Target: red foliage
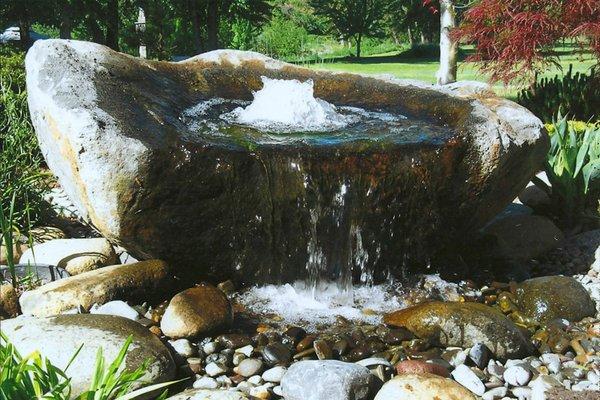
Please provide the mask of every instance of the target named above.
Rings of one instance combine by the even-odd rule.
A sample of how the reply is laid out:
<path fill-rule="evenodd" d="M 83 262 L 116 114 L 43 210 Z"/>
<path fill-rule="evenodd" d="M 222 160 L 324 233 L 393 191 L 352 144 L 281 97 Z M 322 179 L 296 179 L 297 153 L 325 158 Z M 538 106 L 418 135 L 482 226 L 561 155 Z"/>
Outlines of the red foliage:
<path fill-rule="evenodd" d="M 584 48 L 590 48 L 600 60 L 600 0 L 481 0 L 465 13 L 461 26 L 453 32 L 454 39 L 475 44 L 476 52 L 468 59 L 481 63 L 483 71 L 490 74 L 492 80 L 508 82 L 517 79 L 526 79 L 535 71 L 557 62 L 557 56 L 552 49 L 559 39 L 572 38 Z"/>

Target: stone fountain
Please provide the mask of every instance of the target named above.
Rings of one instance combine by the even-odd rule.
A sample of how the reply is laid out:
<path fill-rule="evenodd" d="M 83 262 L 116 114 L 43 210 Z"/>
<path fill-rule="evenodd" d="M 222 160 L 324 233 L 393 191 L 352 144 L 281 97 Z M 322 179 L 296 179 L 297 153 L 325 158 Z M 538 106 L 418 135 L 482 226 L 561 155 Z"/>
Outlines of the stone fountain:
<path fill-rule="evenodd" d="M 525 109 L 484 89 L 472 90 L 463 85 L 434 86 L 412 81 L 315 71 L 283 63 L 253 52 L 213 51 L 179 63 L 159 62 L 135 58 L 93 43 L 57 40 L 37 41 L 26 57 L 30 113 L 47 163 L 84 218 L 110 240 L 122 245 L 138 258 L 160 258 L 169 262 L 178 273 L 191 277 L 235 278 L 244 282 L 274 282 L 305 278 L 368 282 L 399 273 L 409 264 L 425 264 L 444 248 L 465 238 L 504 208 L 525 185 L 543 160 L 548 144 L 542 123 Z M 273 132 L 268 128 L 247 128 L 239 121 L 204 115 L 207 107 L 247 106 L 269 80 L 311 82 L 315 99 L 349 118 L 372 113 L 396 116 L 394 129 L 381 125 L 316 126 Z"/>

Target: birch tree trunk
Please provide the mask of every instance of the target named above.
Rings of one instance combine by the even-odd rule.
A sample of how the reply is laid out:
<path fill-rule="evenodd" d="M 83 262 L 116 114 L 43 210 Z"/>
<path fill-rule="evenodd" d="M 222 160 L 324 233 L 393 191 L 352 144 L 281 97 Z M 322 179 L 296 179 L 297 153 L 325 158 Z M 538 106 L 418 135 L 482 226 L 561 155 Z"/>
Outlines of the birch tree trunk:
<path fill-rule="evenodd" d="M 456 16 L 454 6 L 452 0 L 440 0 L 440 66 L 437 75 L 437 83 L 440 85 L 451 83 L 456 81 L 457 65 L 457 43 L 450 39 L 450 32 L 456 25 Z"/>

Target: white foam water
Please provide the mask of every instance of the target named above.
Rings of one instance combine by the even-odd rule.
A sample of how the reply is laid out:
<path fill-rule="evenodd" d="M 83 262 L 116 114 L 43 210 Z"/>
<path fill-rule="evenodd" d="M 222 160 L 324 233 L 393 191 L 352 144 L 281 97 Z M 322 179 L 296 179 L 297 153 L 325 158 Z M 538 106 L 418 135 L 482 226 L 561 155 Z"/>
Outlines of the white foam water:
<path fill-rule="evenodd" d="M 348 290 L 341 289 L 338 283 L 332 282 L 327 283 L 321 281 L 316 287 L 307 282 L 299 281 L 292 284 L 255 286 L 245 291 L 237 297 L 237 301 L 253 312 L 262 315 L 275 314 L 283 319 L 287 323 L 311 327 L 322 325 L 330 325 L 340 316 L 352 321 L 356 321 L 374 324 L 380 323 L 382 314 L 407 307 L 412 304 L 411 297 L 422 299 L 429 298 L 450 301 L 458 300 L 458 285 L 443 280 L 437 275 L 425 275 L 414 288 L 403 288 L 400 284 L 392 282 L 378 285 L 354 285 Z"/>
<path fill-rule="evenodd" d="M 323 100 L 314 97 L 314 84 L 312 80 L 301 82 L 294 79 L 290 80 L 272 79 L 263 76 L 261 79 L 263 83 L 262 89 L 253 93 L 254 99 L 251 104 L 244 108 L 239 107 L 221 116 L 225 121 L 250 126 L 264 131 L 275 132 L 290 132 L 294 131 L 313 132 L 320 132 L 340 129 L 360 120 L 356 115 L 343 115 L 338 112 L 335 106 Z"/>

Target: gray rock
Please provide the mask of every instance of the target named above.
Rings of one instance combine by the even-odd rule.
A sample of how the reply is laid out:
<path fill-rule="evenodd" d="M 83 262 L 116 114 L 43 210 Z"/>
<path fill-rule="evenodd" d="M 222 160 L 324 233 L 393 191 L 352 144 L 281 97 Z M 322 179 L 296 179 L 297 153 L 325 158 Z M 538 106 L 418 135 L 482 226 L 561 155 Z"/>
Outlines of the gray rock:
<path fill-rule="evenodd" d="M 34 245 L 32 249 L 25 250 L 18 263 L 25 264 L 45 264 L 57 266 L 65 269 L 69 274 L 74 275 L 96 269 L 104 266 L 116 264 L 117 260 L 117 256 L 110 242 L 103 238 L 91 238 L 87 239 L 57 239 Z"/>
<path fill-rule="evenodd" d="M 451 89 L 396 80 L 309 70 L 277 61 L 256 53 L 224 50 L 207 53 L 179 63 L 167 63 L 133 58 L 97 44 L 75 41 L 47 40 L 38 42 L 29 50 L 26 60 L 29 109 L 39 142 L 48 164 L 85 220 L 91 221 L 105 237 L 118 239 L 134 256 L 162 258 L 190 275 L 205 276 L 211 274 L 246 280 L 257 277 L 279 280 L 280 276 L 268 272 L 271 265 L 285 265 L 286 278 L 303 275 L 307 259 L 309 207 L 299 208 L 296 204 L 311 200 L 312 189 L 303 187 L 306 173 L 317 188 L 330 185 L 330 175 L 319 171 L 340 171 L 362 202 L 351 207 L 377 237 L 363 244 L 366 252 L 374 254 L 379 243 L 387 243 L 373 268 L 382 269 L 403 258 L 403 245 L 389 238 L 416 235 L 411 242 L 437 250 L 440 235 L 453 244 L 460 232 L 480 227 L 506 206 L 525 185 L 544 159 L 549 142 L 541 121 L 523 107 L 489 93 L 474 97 L 472 89 Z M 420 165 L 416 170 L 404 144 L 389 145 L 384 153 L 361 152 L 361 166 L 347 162 L 364 144 L 356 142 L 327 146 L 340 157 L 331 157 L 318 151 L 308 152 L 301 146 L 285 145 L 285 151 L 264 151 L 261 158 L 254 156 L 265 145 L 253 142 L 247 146 L 229 135 L 217 136 L 192 133 L 180 118 L 183 111 L 205 98 L 220 97 L 247 99 L 261 86 L 261 76 L 314 81 L 318 98 L 340 105 L 349 104 L 373 109 L 393 107 L 446 125 L 453 130 L 452 142 L 418 148 Z M 373 215 L 371 199 L 377 197 L 377 209 L 393 209 L 396 215 L 410 215 L 421 229 L 407 230 L 401 223 L 384 230 L 376 229 L 390 217 L 387 212 Z M 367 196 L 371 181 L 361 178 L 368 173 L 391 193 L 388 197 Z M 278 223 L 277 215 L 286 215 L 290 225 L 303 231 L 292 235 Z M 452 196 L 436 201 L 448 188 L 447 182 L 452 182 Z M 394 201 L 408 190 L 412 201 Z M 424 176 L 429 180 L 426 185 L 413 186 Z M 273 251 L 272 243 L 277 243 L 287 251 Z M 234 191 L 222 192 L 223 187 L 236 187 Z M 426 252 L 415 248 L 410 256 Z M 319 222 L 325 225 L 329 219 L 326 215 Z M 275 177 L 270 174 L 274 170 L 282 172 Z M 395 180 L 388 179 L 392 170 Z"/>
<path fill-rule="evenodd" d="M 164 262 L 157 260 L 150 260 L 132 264 L 111 266 L 87 272 L 74 276 L 49 283 L 31 291 L 24 292 L 19 300 L 23 313 L 27 315 L 44 316 L 54 315 L 81 306 L 85 309 L 89 309 L 94 303 L 103 304 L 115 299 L 134 300 L 142 298 L 146 301 L 150 293 L 164 290 L 168 282 L 168 267 Z"/>
<path fill-rule="evenodd" d="M 561 363 L 559 354 L 548 353 L 540 356 L 540 358 L 543 363 L 548 369 L 549 372 L 554 374 L 559 372 L 561 367 Z"/>
<path fill-rule="evenodd" d="M 81 345 L 82 349 L 67 371 L 72 380 L 72 395 L 75 396 L 85 391 L 89 386 L 93 374 L 98 349 L 102 348 L 105 359 L 109 364 L 117 356 L 128 336 L 133 335 L 133 341 L 125 359 L 125 367 L 132 369 L 138 368 L 145 360 L 152 360 L 143 379 L 147 384 L 169 381 L 175 377 L 175 364 L 169 351 L 158 338 L 138 323 L 125 318 L 106 315 L 78 314 L 76 315 L 62 315 L 47 318 L 23 317 L 2 321 L 2 332 L 23 356 L 37 350 L 56 366 L 63 369 Z"/>
<path fill-rule="evenodd" d="M 375 378 L 367 368 L 355 364 L 332 360 L 320 360 L 318 361 L 301 361 L 291 365 L 281 382 L 282 391 L 286 400 L 320 400 L 325 399 L 348 400 L 366 400 L 371 396 L 378 385 Z"/>
<path fill-rule="evenodd" d="M 488 364 L 489 360 L 493 357 L 493 353 L 491 351 L 486 345 L 482 343 L 478 343 L 469 350 L 469 357 L 478 368 L 483 369 Z"/>
<path fill-rule="evenodd" d="M 218 376 L 224 374 L 228 371 L 227 367 L 220 363 L 215 362 L 211 362 L 206 365 L 205 370 L 208 375 L 212 377 Z"/>

